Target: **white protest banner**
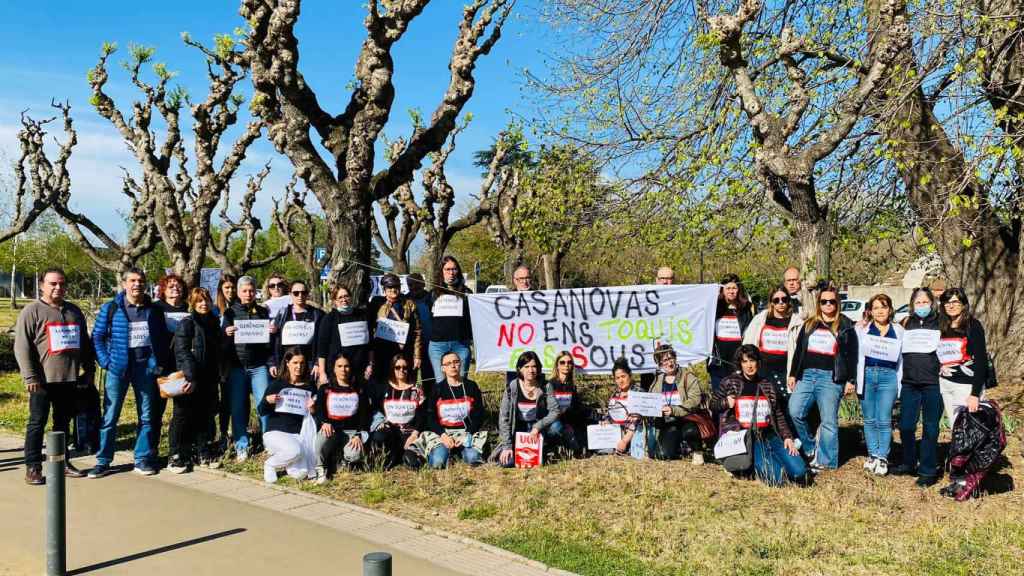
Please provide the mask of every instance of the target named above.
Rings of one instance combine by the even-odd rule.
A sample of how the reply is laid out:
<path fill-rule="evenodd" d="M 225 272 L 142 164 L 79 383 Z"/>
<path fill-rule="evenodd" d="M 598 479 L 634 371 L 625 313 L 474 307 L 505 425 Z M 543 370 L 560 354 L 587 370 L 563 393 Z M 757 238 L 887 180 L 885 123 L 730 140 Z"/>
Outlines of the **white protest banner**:
<path fill-rule="evenodd" d="M 660 393 L 647 393 L 630 390 L 627 397 L 626 404 L 627 413 L 643 416 L 652 417 L 658 417 L 662 416 L 662 409 L 665 404 L 665 397 Z"/>
<path fill-rule="evenodd" d="M 263 304 L 268 310 L 270 318 L 275 318 L 279 312 L 290 304 L 291 304 L 291 296 L 286 295 L 265 300 Z"/>
<path fill-rule="evenodd" d="M 283 388 L 277 395 L 275 406 L 275 412 L 292 414 L 304 416 L 308 413 L 307 404 L 311 394 L 307 391 L 299 388 Z"/>
<path fill-rule="evenodd" d="M 902 353 L 934 353 L 938 347 L 941 336 L 940 330 L 918 329 L 905 331 L 902 346 Z"/>
<path fill-rule="evenodd" d="M 515 436 L 515 446 L 514 459 L 516 468 L 534 468 L 542 465 L 543 455 L 543 435 L 538 434 L 534 439 L 531 433 L 523 432 L 517 432 Z"/>
<path fill-rule="evenodd" d="M 593 450 L 614 450 L 617 446 L 621 438 L 621 426 L 613 424 L 597 424 L 587 426 L 587 435 L 588 449 Z"/>
<path fill-rule="evenodd" d="M 289 321 L 284 324 L 281 331 L 281 343 L 283 346 L 306 345 L 310 343 L 314 336 L 316 324 L 312 322 L 298 321 Z"/>
<path fill-rule="evenodd" d="M 189 316 L 189 312 L 165 312 L 165 323 L 168 331 L 172 334 L 176 332 L 178 325 L 182 319 Z"/>
<path fill-rule="evenodd" d="M 711 353 L 715 324 L 715 311 L 719 290 L 718 284 L 700 285 L 654 285 L 475 294 L 469 296 L 471 318 L 478 371 L 512 371 L 519 356 L 530 349 L 539 355 L 545 369 L 551 367 L 558 352 L 567 349 L 574 358 L 577 369 L 591 373 L 610 373 L 614 360 L 624 356 L 634 371 L 653 371 L 656 367 L 653 357 L 656 340 L 675 349 L 679 363 L 685 365 L 707 358 Z"/>
<path fill-rule="evenodd" d="M 720 460 L 726 457 L 746 453 L 745 437 L 749 430 L 739 430 L 737 431 L 728 431 L 721 436 L 715 445 L 714 450 L 714 454 L 715 458 Z"/>
<path fill-rule="evenodd" d="M 235 320 L 234 325 L 237 329 L 234 335 L 234 344 L 264 344 L 269 343 L 270 337 L 269 329 L 270 325 L 270 320 Z"/>
<path fill-rule="evenodd" d="M 200 272 L 200 287 L 205 288 L 209 293 L 213 301 L 217 302 L 217 287 L 221 278 L 222 272 L 220 268 L 202 268 Z"/>
<path fill-rule="evenodd" d="M 366 321 L 358 321 L 356 322 L 349 322 L 338 324 L 339 335 L 341 346 L 346 347 L 364 345 L 369 342 L 369 337 L 367 323 Z"/>
<path fill-rule="evenodd" d="M 377 325 L 375 333 L 376 338 L 400 344 L 405 344 L 407 339 L 409 328 L 409 323 L 385 318 L 377 319 Z"/>

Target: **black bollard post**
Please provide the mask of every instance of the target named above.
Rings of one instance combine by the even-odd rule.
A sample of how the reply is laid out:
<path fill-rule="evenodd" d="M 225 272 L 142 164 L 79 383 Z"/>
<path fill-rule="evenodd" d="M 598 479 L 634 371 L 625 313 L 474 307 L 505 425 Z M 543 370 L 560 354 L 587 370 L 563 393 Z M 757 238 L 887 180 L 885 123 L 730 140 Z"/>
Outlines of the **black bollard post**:
<path fill-rule="evenodd" d="M 363 576 L 392 576 L 392 555 L 382 552 L 375 552 L 364 555 L 363 560 Z"/>
<path fill-rule="evenodd" d="M 46 548 L 47 576 L 64 576 L 66 571 L 66 516 L 65 471 L 65 434 L 61 432 L 48 432 L 46 439 L 46 458 L 45 467 L 46 489 Z"/>

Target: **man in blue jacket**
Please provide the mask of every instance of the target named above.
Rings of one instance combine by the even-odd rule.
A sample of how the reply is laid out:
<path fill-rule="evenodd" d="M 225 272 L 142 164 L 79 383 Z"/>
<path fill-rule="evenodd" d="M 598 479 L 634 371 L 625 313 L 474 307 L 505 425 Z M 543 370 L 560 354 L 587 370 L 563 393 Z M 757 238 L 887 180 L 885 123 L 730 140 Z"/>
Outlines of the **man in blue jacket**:
<path fill-rule="evenodd" d="M 100 431 L 100 444 L 96 466 L 87 474 L 91 478 L 99 478 L 108 474 L 114 451 L 117 423 L 130 384 L 134 392 L 138 414 L 137 435 L 134 452 L 135 460 L 135 472 L 144 475 L 156 474 L 156 446 L 152 445 L 152 426 L 161 426 L 153 417 L 157 393 L 156 378 L 168 361 L 169 339 L 163 312 L 152 304 L 146 292 L 145 273 L 134 267 L 121 274 L 123 291 L 102 306 L 94 324 L 92 337 L 98 363 L 106 370 L 103 419 Z"/>

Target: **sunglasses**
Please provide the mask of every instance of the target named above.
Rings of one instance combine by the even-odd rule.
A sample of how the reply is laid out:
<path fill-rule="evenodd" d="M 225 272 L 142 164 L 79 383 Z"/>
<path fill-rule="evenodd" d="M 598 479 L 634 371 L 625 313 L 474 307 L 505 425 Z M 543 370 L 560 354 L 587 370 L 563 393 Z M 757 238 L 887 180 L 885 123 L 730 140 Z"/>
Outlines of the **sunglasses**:
<path fill-rule="evenodd" d="M 818 302 L 822 305 L 830 305 L 834 306 L 838 304 L 838 300 L 832 299 L 823 299 Z"/>
<path fill-rule="evenodd" d="M 407 371 L 408 369 L 408 367 L 404 365 L 399 365 L 395 366 L 395 368 L 396 371 Z"/>
<path fill-rule="evenodd" d="M 304 296 L 308 295 L 308 291 L 293 291 L 290 293 L 294 296 Z"/>
<path fill-rule="evenodd" d="M 269 289 L 277 289 L 285 287 L 283 282 L 275 282 L 273 283 L 269 283 L 268 286 Z"/>
<path fill-rule="evenodd" d="M 791 300 L 787 297 L 781 297 L 779 298 L 774 298 L 770 301 L 775 304 L 788 304 Z"/>
<path fill-rule="evenodd" d="M 574 361 L 570 360 L 560 360 L 558 363 L 558 365 L 572 365 Z"/>

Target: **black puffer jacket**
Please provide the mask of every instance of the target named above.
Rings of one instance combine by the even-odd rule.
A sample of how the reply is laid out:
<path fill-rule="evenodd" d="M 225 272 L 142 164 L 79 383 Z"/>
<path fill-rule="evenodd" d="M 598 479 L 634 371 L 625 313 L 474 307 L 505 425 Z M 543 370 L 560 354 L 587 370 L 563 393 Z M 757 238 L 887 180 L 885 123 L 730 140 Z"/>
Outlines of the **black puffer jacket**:
<path fill-rule="evenodd" d="M 254 368 L 271 365 L 270 344 L 234 344 L 234 338 L 226 337 L 227 359 L 231 366 L 246 368 Z M 237 320 L 269 320 L 269 314 L 266 308 L 254 303 L 247 306 L 236 301 L 224 312 L 222 323 L 224 329 L 234 325 Z"/>
<path fill-rule="evenodd" d="M 902 385 L 909 385 L 917 387 L 937 386 L 939 381 L 940 362 L 935 351 L 928 353 L 903 353 Z M 923 319 L 914 315 L 908 316 L 903 324 L 905 331 L 918 330 L 930 330 L 939 331 L 938 316 L 934 313 Z"/>
<path fill-rule="evenodd" d="M 212 314 L 200 315 L 194 312 L 179 322 L 173 341 L 177 369 L 183 372 L 189 382 L 216 382 L 219 376 L 219 364 L 222 352 L 222 341 L 217 319 Z"/>

